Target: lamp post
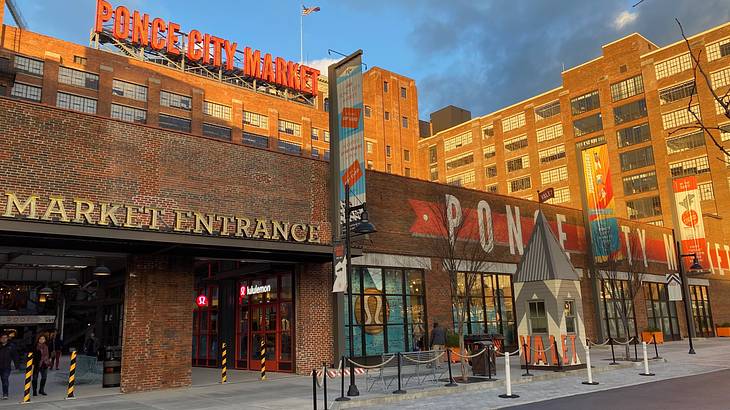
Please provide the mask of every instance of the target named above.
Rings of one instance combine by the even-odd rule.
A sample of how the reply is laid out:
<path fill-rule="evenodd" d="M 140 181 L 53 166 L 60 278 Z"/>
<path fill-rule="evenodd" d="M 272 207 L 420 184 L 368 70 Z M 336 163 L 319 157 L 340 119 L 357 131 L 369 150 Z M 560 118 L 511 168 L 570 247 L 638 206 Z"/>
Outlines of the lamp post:
<path fill-rule="evenodd" d="M 350 217 L 353 212 L 363 208 L 362 216 L 354 228 L 354 232 L 359 235 L 363 235 L 376 232 L 375 227 L 369 222 L 367 212 L 363 205 L 352 207 L 350 205 L 350 188 L 349 184 L 345 184 L 345 241 L 346 263 L 347 295 L 348 311 L 349 333 L 349 354 L 351 359 L 354 355 L 354 333 L 352 320 L 354 316 L 352 301 L 351 255 L 351 230 Z M 359 391 L 355 383 L 354 364 L 350 360 L 350 382 L 347 395 L 352 397 L 359 396 Z M 343 362 L 343 371 L 345 365 Z"/>
<path fill-rule="evenodd" d="M 689 349 L 688 354 L 696 354 L 696 353 L 693 347 L 692 334 L 694 330 L 693 325 L 693 318 L 691 313 L 689 295 L 689 290 L 686 276 L 683 265 L 683 258 L 692 257 L 693 261 L 690 267 L 690 271 L 700 271 L 703 269 L 697 258 L 697 253 L 683 254 L 682 255 L 679 241 L 675 241 L 675 248 L 677 256 L 678 268 L 682 285 L 682 294 L 686 320 L 689 345 Z"/>

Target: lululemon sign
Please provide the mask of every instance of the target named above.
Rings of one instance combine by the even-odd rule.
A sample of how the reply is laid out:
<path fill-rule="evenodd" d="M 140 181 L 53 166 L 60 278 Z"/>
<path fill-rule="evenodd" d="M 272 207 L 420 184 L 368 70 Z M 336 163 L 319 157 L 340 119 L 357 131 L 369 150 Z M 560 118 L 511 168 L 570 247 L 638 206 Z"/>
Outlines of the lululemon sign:
<path fill-rule="evenodd" d="M 267 293 L 271 291 L 271 285 L 254 285 L 250 286 L 242 285 L 239 292 L 241 298 L 252 295 L 254 295 L 263 293 Z"/>

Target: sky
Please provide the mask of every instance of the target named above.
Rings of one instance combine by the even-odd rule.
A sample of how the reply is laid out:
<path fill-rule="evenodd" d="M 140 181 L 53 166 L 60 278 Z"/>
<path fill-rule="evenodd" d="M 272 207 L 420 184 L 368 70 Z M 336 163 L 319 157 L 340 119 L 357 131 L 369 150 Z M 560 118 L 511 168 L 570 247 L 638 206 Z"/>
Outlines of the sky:
<path fill-rule="evenodd" d="M 322 69 L 339 56 L 327 50 L 347 54 L 362 48 L 364 61 L 369 67 L 376 66 L 413 78 L 418 88 L 420 117 L 426 120 L 431 112 L 450 104 L 470 110 L 473 116 L 483 115 L 559 86 L 563 67 L 569 68 L 600 56 L 602 45 L 634 32 L 639 32 L 660 47 L 682 39 L 675 18 L 680 19 L 688 35 L 730 21 L 730 0 L 644 0 L 634 7 L 639 0 L 332 0 L 308 0 L 303 4 L 310 7 L 319 6 L 321 11 L 303 17 L 304 56 L 309 65 Z M 301 1 L 283 0 L 250 1 L 222 0 L 207 2 L 188 0 L 125 0 L 121 2 L 110 0 L 113 6 L 121 5 L 179 23 L 184 32 L 195 29 L 238 42 L 240 49 L 245 45 L 294 61 L 299 61 Z M 96 0 L 16 0 L 31 30 L 87 46 L 94 18 Z"/>

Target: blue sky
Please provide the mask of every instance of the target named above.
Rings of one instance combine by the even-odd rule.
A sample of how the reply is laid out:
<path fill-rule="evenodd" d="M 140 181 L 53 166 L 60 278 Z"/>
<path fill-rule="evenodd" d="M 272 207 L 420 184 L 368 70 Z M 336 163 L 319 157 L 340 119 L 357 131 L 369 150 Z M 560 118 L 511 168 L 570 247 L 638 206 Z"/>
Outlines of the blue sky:
<path fill-rule="evenodd" d="M 364 49 L 364 61 L 370 66 L 379 66 L 415 79 L 419 90 L 419 108 L 422 118 L 442 106 L 453 104 L 471 110 L 476 117 L 555 87 L 560 84 L 560 71 L 599 56 L 601 45 L 636 31 L 661 46 L 681 39 L 674 18 L 679 18 L 691 34 L 730 20 L 730 0 L 645 0 L 635 8 L 631 6 L 639 0 L 361 0 L 307 1 L 306 6 L 320 6 L 322 11 L 304 17 L 304 59 L 318 65 L 326 65 L 330 48 L 346 54 L 360 48 Z M 119 2 L 111 0 L 113 6 L 122 5 L 182 24 L 182 31 L 196 29 L 239 42 L 239 47 L 247 45 L 293 60 L 298 60 L 301 1 L 284 0 L 252 1 L 219 0 L 214 2 L 183 0 L 126 0 Z M 94 20 L 95 0 L 16 0 L 31 30 L 85 45 Z"/>

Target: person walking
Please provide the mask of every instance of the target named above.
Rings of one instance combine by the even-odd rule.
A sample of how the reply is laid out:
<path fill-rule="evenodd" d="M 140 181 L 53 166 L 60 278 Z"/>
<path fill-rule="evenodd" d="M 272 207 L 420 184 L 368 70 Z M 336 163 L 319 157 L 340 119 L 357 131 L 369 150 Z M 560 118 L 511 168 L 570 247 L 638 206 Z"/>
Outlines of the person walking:
<path fill-rule="evenodd" d="M 0 378 L 2 385 L 2 400 L 7 400 L 9 392 L 9 377 L 11 373 L 11 363 L 17 363 L 17 353 L 14 344 L 10 343 L 8 335 L 4 332 L 0 337 Z"/>
<path fill-rule="evenodd" d="M 32 380 L 33 396 L 37 396 L 37 392 L 44 396 L 46 395 L 45 391 L 45 387 L 47 376 L 47 371 L 51 364 L 49 349 L 47 338 L 44 334 L 38 335 L 38 337 L 35 347 L 33 357 L 33 375 Z M 40 374 L 40 387 L 38 390 L 38 378 Z"/>
<path fill-rule="evenodd" d="M 430 345 L 432 350 L 436 350 L 440 352 L 445 351 L 446 343 L 446 331 L 438 322 L 434 322 L 433 327 L 431 334 Z M 437 361 L 439 367 L 440 366 L 441 360 Z M 442 359 L 444 363 L 447 359 L 445 357 Z"/>
<path fill-rule="evenodd" d="M 51 363 L 50 368 L 53 369 L 55 365 L 55 370 L 59 370 L 60 359 L 62 352 L 62 341 L 58 332 L 54 329 L 49 336 L 49 351 L 51 358 Z"/>

